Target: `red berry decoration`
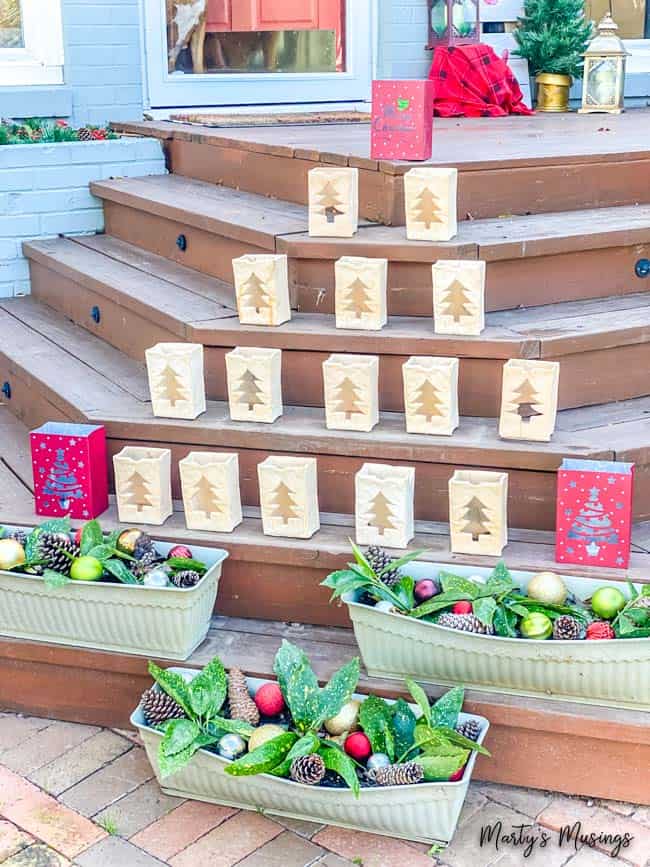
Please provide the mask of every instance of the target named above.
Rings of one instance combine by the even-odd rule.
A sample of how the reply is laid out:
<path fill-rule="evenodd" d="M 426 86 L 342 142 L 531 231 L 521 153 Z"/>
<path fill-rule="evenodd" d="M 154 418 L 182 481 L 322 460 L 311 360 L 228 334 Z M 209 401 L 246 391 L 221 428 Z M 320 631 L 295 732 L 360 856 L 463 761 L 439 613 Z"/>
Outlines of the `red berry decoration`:
<path fill-rule="evenodd" d="M 277 683 L 267 683 L 260 687 L 257 691 L 254 698 L 255 703 L 261 715 L 267 717 L 273 717 L 279 715 L 285 708 L 285 702 L 280 689 Z"/>
<path fill-rule="evenodd" d="M 186 546 L 182 545 L 178 545 L 169 550 L 168 558 L 175 558 L 192 559 L 192 553 L 190 549 Z"/>
<path fill-rule="evenodd" d="M 455 614 L 469 614 L 473 613 L 473 607 L 471 602 L 467 601 L 460 601 L 455 603 L 451 611 Z"/>
<path fill-rule="evenodd" d="M 366 761 L 372 753 L 372 748 L 369 738 L 362 732 L 354 732 L 347 737 L 344 744 L 345 751 L 349 756 L 357 761 L 362 762 Z"/>
<path fill-rule="evenodd" d="M 465 765 L 460 768 L 449 777 L 449 782 L 456 782 L 462 779 L 464 775 Z"/>
<path fill-rule="evenodd" d="M 586 632 L 586 639 L 594 640 L 611 639 L 615 639 L 615 633 L 610 623 L 603 621 L 596 621 L 589 625 Z"/>

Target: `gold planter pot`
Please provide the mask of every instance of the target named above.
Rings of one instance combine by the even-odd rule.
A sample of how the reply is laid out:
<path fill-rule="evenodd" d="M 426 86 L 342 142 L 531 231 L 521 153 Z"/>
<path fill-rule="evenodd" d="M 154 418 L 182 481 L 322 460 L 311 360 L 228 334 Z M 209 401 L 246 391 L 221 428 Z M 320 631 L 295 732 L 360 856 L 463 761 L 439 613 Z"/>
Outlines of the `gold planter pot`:
<path fill-rule="evenodd" d="M 565 75 L 546 73 L 541 73 L 536 76 L 537 92 L 536 110 L 542 112 L 569 112 L 569 92 L 572 81 L 571 76 Z"/>

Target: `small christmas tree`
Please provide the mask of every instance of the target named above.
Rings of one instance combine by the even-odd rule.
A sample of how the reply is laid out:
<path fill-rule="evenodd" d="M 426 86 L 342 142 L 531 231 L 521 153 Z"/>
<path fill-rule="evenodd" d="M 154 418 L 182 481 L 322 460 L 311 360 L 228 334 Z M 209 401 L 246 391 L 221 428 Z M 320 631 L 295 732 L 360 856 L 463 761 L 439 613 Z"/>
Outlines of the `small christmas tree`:
<path fill-rule="evenodd" d="M 161 397 L 167 400 L 174 406 L 177 401 L 185 400 L 186 396 L 177 374 L 171 366 L 166 365 L 160 375 L 158 382 Z"/>
<path fill-rule="evenodd" d="M 462 317 L 472 315 L 472 310 L 467 305 L 471 303 L 467 288 L 459 280 L 454 280 L 447 289 L 444 296 L 443 302 L 445 306 L 443 313 L 452 317 L 455 322 L 459 322 Z"/>
<path fill-rule="evenodd" d="M 423 223 L 428 230 L 433 223 L 441 223 L 440 210 L 438 199 L 428 187 L 424 187 L 418 196 L 416 206 L 415 219 Z"/>
<path fill-rule="evenodd" d="M 380 535 L 384 534 L 385 530 L 390 529 L 396 529 L 393 522 L 394 516 L 391 510 L 389 501 L 381 491 L 373 498 L 370 508 L 370 514 L 368 524 L 375 527 Z"/>
<path fill-rule="evenodd" d="M 191 501 L 191 506 L 193 510 L 204 512 L 208 519 L 214 512 L 223 512 L 223 507 L 219 500 L 214 487 L 206 477 L 202 475 L 198 481 L 193 495 Z"/>
<path fill-rule="evenodd" d="M 345 309 L 354 313 L 357 318 L 361 318 L 363 313 L 371 313 L 373 307 L 369 306 L 370 298 L 369 293 L 369 288 L 360 278 L 356 278 L 348 288 L 349 292 L 346 300 Z"/>
<path fill-rule="evenodd" d="M 466 533 L 470 533 L 473 541 L 478 542 L 481 535 L 490 535 L 490 531 L 487 527 L 487 523 L 489 519 L 484 505 L 477 497 L 473 497 L 466 505 L 464 519 L 468 523 L 462 528 L 461 532 Z"/>
<path fill-rule="evenodd" d="M 582 56 L 592 35 L 592 24 L 584 18 L 584 0 L 525 0 L 523 17 L 519 18 L 519 23 L 513 34 L 518 45 L 516 54 L 528 60 L 530 73 L 533 77 L 540 73 L 548 73 L 564 75 L 580 78 L 582 74 L 583 62 Z"/>
<path fill-rule="evenodd" d="M 439 417 L 443 415 L 442 406 L 439 393 L 429 379 L 425 379 L 422 383 L 418 390 L 416 398 L 417 402 L 417 410 L 418 414 L 425 416 L 427 421 L 430 422 L 434 416 Z"/>
<path fill-rule="evenodd" d="M 270 306 L 270 297 L 265 291 L 263 281 L 259 278 L 255 272 L 252 272 L 249 277 L 242 286 L 241 302 L 246 306 L 255 308 L 256 313 L 260 313 L 262 309 L 268 309 Z"/>
<path fill-rule="evenodd" d="M 584 504 L 569 531 L 568 538 L 582 541 L 585 545 L 587 553 L 591 556 L 597 556 L 602 544 L 618 544 L 619 540 L 618 532 L 613 528 L 611 519 L 599 499 L 600 491 L 596 486 L 590 489 L 588 501 Z"/>
<path fill-rule="evenodd" d="M 256 405 L 262 405 L 266 402 L 262 398 L 262 392 L 259 386 L 260 380 L 247 368 L 241 377 L 237 387 L 238 393 L 238 399 L 240 403 L 248 405 L 249 411 L 252 411 Z"/>
<path fill-rule="evenodd" d="M 284 482 L 280 482 L 273 493 L 273 509 L 272 516 L 281 518 L 283 523 L 287 524 L 290 518 L 298 518 L 297 504 L 293 498 L 293 492 Z"/>
<path fill-rule="evenodd" d="M 523 423 L 529 423 L 532 418 L 543 414 L 534 408 L 534 404 L 538 402 L 538 397 L 537 393 L 528 379 L 525 379 L 515 392 L 517 398 L 513 403 L 516 408 L 516 412 L 521 418 Z"/>
<path fill-rule="evenodd" d="M 65 458 L 65 450 L 61 448 L 56 450 L 56 458 L 46 478 L 43 489 L 43 495 L 57 497 L 59 506 L 62 510 L 67 511 L 70 507 L 72 499 L 79 499 L 83 497 L 83 489 Z"/>
<path fill-rule="evenodd" d="M 135 471 L 128 479 L 124 493 L 125 494 L 126 502 L 130 505 L 136 506 L 137 511 L 141 511 L 144 507 L 150 507 L 153 505 L 151 501 L 151 492 L 149 491 L 148 482 L 139 472 Z"/>
<path fill-rule="evenodd" d="M 327 181 L 322 188 L 319 194 L 319 198 L 318 202 L 322 207 L 328 223 L 334 223 L 336 216 L 344 213 L 340 208 L 343 203 L 336 189 L 335 184 L 331 181 Z"/>
<path fill-rule="evenodd" d="M 359 405 L 360 398 L 358 394 L 357 388 L 349 378 L 345 377 L 341 382 L 337 389 L 335 399 L 337 400 L 336 411 L 345 413 L 345 418 L 350 419 L 353 413 L 361 413 L 362 409 Z"/>

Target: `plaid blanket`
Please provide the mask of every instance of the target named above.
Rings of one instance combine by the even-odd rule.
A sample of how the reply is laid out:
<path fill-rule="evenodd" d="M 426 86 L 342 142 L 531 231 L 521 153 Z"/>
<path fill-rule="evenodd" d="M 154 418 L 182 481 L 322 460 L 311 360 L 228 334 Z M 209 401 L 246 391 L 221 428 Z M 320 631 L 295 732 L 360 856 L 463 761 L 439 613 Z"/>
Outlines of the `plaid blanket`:
<path fill-rule="evenodd" d="M 534 112 L 524 105 L 521 89 L 506 61 L 498 56 L 491 47 L 480 43 L 471 45 L 440 47 L 435 49 L 429 77 L 434 83 L 434 115 L 445 117 L 461 116 L 474 117 L 497 117 L 511 114 L 530 115 Z"/>

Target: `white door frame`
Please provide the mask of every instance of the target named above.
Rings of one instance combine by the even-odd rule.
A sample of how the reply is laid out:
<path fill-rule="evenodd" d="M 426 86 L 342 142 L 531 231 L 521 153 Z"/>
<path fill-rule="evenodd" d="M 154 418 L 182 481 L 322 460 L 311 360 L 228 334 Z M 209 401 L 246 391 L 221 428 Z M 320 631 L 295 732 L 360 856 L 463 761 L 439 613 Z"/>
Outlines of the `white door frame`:
<path fill-rule="evenodd" d="M 149 106 L 154 109 L 178 107 L 270 105 L 305 103 L 311 104 L 332 103 L 352 103 L 369 99 L 372 76 L 375 32 L 374 25 L 376 0 L 348 0 L 349 6 L 354 6 L 354 14 L 350 8 L 346 17 L 346 71 L 333 73 L 262 73 L 196 74 L 168 73 L 166 35 L 165 0 L 144 0 L 144 18 L 145 66 Z"/>

